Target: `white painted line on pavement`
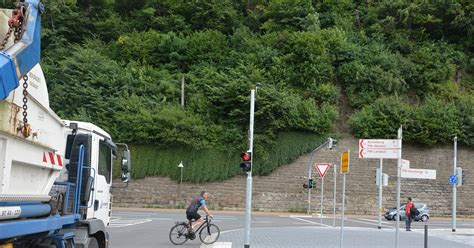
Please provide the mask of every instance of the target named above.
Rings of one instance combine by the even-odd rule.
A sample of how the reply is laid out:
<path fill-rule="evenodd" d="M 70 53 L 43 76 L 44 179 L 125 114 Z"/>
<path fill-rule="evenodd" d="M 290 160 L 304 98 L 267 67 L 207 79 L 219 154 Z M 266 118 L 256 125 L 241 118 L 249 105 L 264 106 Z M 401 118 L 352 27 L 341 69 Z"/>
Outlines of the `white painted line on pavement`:
<path fill-rule="evenodd" d="M 134 219 L 111 219 L 111 221 L 109 225 L 110 228 L 114 228 L 131 226 L 136 225 L 147 223 L 153 221 L 150 219 L 138 219 L 140 220 Z"/>
<path fill-rule="evenodd" d="M 232 242 L 215 242 L 217 243 L 207 245 L 205 244 L 201 244 L 200 248 L 231 248 L 232 246 Z"/>
<path fill-rule="evenodd" d="M 314 216 L 310 215 L 291 215 L 288 217 L 292 218 L 311 218 Z M 279 216 L 282 217 L 286 217 L 288 216 Z"/>
<path fill-rule="evenodd" d="M 367 219 L 361 218 L 357 218 L 360 220 L 373 222 L 377 222 L 378 224 L 378 220 Z M 390 224 L 390 223 L 385 221 L 381 221 L 381 223 Z M 396 223 L 395 221 L 394 223 Z"/>
<path fill-rule="evenodd" d="M 265 224 L 270 224 L 274 222 L 269 221 L 252 221 L 252 223 Z"/>
<path fill-rule="evenodd" d="M 309 223 L 323 226 L 327 227 L 331 227 L 329 225 L 318 223 L 320 222 L 315 222 L 303 219 L 296 217 L 292 217 L 290 218 L 298 220 Z"/>
<path fill-rule="evenodd" d="M 373 223 L 364 221 L 360 221 L 346 218 L 343 220 L 347 221 L 356 222 L 356 223 L 360 223 L 368 225 L 378 226 L 378 224 Z M 394 228 L 396 227 L 394 227 L 385 225 L 381 225 L 381 227 Z"/>

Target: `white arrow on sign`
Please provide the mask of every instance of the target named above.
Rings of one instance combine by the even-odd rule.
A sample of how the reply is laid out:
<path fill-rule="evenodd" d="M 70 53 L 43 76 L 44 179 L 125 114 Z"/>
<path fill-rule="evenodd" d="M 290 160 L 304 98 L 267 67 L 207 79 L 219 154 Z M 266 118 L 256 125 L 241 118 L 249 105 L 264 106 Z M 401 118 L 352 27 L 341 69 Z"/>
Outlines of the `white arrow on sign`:
<path fill-rule="evenodd" d="M 362 149 L 370 148 L 371 149 L 400 149 L 400 145 L 398 140 L 396 139 L 360 139 L 359 142 L 359 147 Z"/>
<path fill-rule="evenodd" d="M 325 163 L 323 164 L 315 164 L 315 167 L 316 169 L 319 173 L 321 177 L 324 177 L 325 173 L 327 172 L 331 165 L 330 163 Z"/>
<path fill-rule="evenodd" d="M 359 158 L 376 158 L 393 159 L 397 159 L 398 157 L 398 149 L 386 149 L 388 150 L 382 149 L 359 149 Z"/>

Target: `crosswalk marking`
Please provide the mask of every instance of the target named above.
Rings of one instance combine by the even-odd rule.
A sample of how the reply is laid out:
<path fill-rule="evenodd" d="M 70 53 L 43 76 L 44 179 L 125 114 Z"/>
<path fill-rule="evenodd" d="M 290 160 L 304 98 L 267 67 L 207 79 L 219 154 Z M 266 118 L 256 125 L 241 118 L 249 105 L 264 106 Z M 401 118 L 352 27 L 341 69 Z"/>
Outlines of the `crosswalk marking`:
<path fill-rule="evenodd" d="M 147 223 L 153 221 L 150 219 L 128 219 L 116 218 L 112 218 L 110 222 L 109 227 L 114 228 L 124 227 L 137 225 Z"/>
<path fill-rule="evenodd" d="M 292 217 L 292 219 L 294 219 L 309 223 L 314 224 L 320 225 L 322 226 L 329 227 L 329 225 L 324 224 L 311 221 L 296 217 Z"/>
<path fill-rule="evenodd" d="M 205 244 L 201 244 L 200 248 L 231 248 L 232 246 L 232 242 L 215 242 L 217 243 L 207 245 Z"/>

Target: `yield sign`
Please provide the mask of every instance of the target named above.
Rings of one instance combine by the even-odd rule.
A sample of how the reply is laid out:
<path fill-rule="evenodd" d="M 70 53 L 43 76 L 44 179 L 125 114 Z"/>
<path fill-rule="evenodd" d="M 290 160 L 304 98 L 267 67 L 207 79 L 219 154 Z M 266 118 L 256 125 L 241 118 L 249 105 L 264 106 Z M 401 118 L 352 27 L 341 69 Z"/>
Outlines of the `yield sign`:
<path fill-rule="evenodd" d="M 325 173 L 327 172 L 331 165 L 330 163 L 324 163 L 322 164 L 315 164 L 315 167 L 316 169 L 319 173 L 321 177 L 324 177 Z"/>

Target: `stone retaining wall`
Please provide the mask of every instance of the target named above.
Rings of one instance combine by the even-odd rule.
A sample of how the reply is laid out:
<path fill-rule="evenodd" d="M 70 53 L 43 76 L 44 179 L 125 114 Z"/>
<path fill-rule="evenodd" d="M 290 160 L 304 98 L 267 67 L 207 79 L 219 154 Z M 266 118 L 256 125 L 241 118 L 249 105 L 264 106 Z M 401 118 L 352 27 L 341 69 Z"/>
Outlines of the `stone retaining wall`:
<path fill-rule="evenodd" d="M 191 196 L 204 189 L 210 192 L 211 196 L 209 203 L 211 208 L 235 210 L 244 209 L 245 205 L 246 176 L 240 175 L 225 181 L 199 184 L 183 183 L 181 194 L 179 183 L 163 177 L 155 177 L 132 181 L 127 189 L 118 189 L 114 191 L 114 206 L 155 207 L 173 207 L 182 206 L 188 202 Z M 410 168 L 433 169 L 437 171 L 437 180 L 406 179 L 402 177 L 401 192 L 402 202 L 406 201 L 406 196 L 411 196 L 415 202 L 427 203 L 433 216 L 451 215 L 452 189 L 448 179 L 453 169 L 453 150 L 452 146 L 432 148 L 421 148 L 404 144 L 403 149 L 403 158 L 410 161 Z M 306 212 L 308 204 L 308 190 L 302 187 L 303 183 L 307 183 L 307 179 L 310 153 L 300 157 L 291 164 L 283 165 L 268 176 L 253 176 L 253 209 L 264 211 L 275 211 Z M 326 162 L 340 164 L 340 155 L 344 148 L 350 149 L 350 172 L 346 177 L 346 214 L 376 214 L 378 204 L 378 189 L 375 184 L 375 172 L 379 165 L 379 159 L 358 159 L 358 139 L 343 139 L 339 143 L 337 148 L 332 150 L 322 150 L 316 153 L 314 162 Z M 457 189 L 457 213 L 461 216 L 474 216 L 474 149 L 458 148 L 458 166 L 463 168 L 467 184 Z M 384 208 L 396 206 L 396 160 L 383 160 L 383 172 L 389 174 L 389 184 L 383 191 Z M 331 167 L 324 180 L 324 209 L 331 213 L 333 207 L 333 195 L 334 175 Z M 313 172 L 315 187 L 312 191 L 311 198 L 311 212 L 320 212 L 321 180 L 317 172 Z M 337 208 L 340 209 L 342 194 L 342 177 L 337 167 Z"/>

